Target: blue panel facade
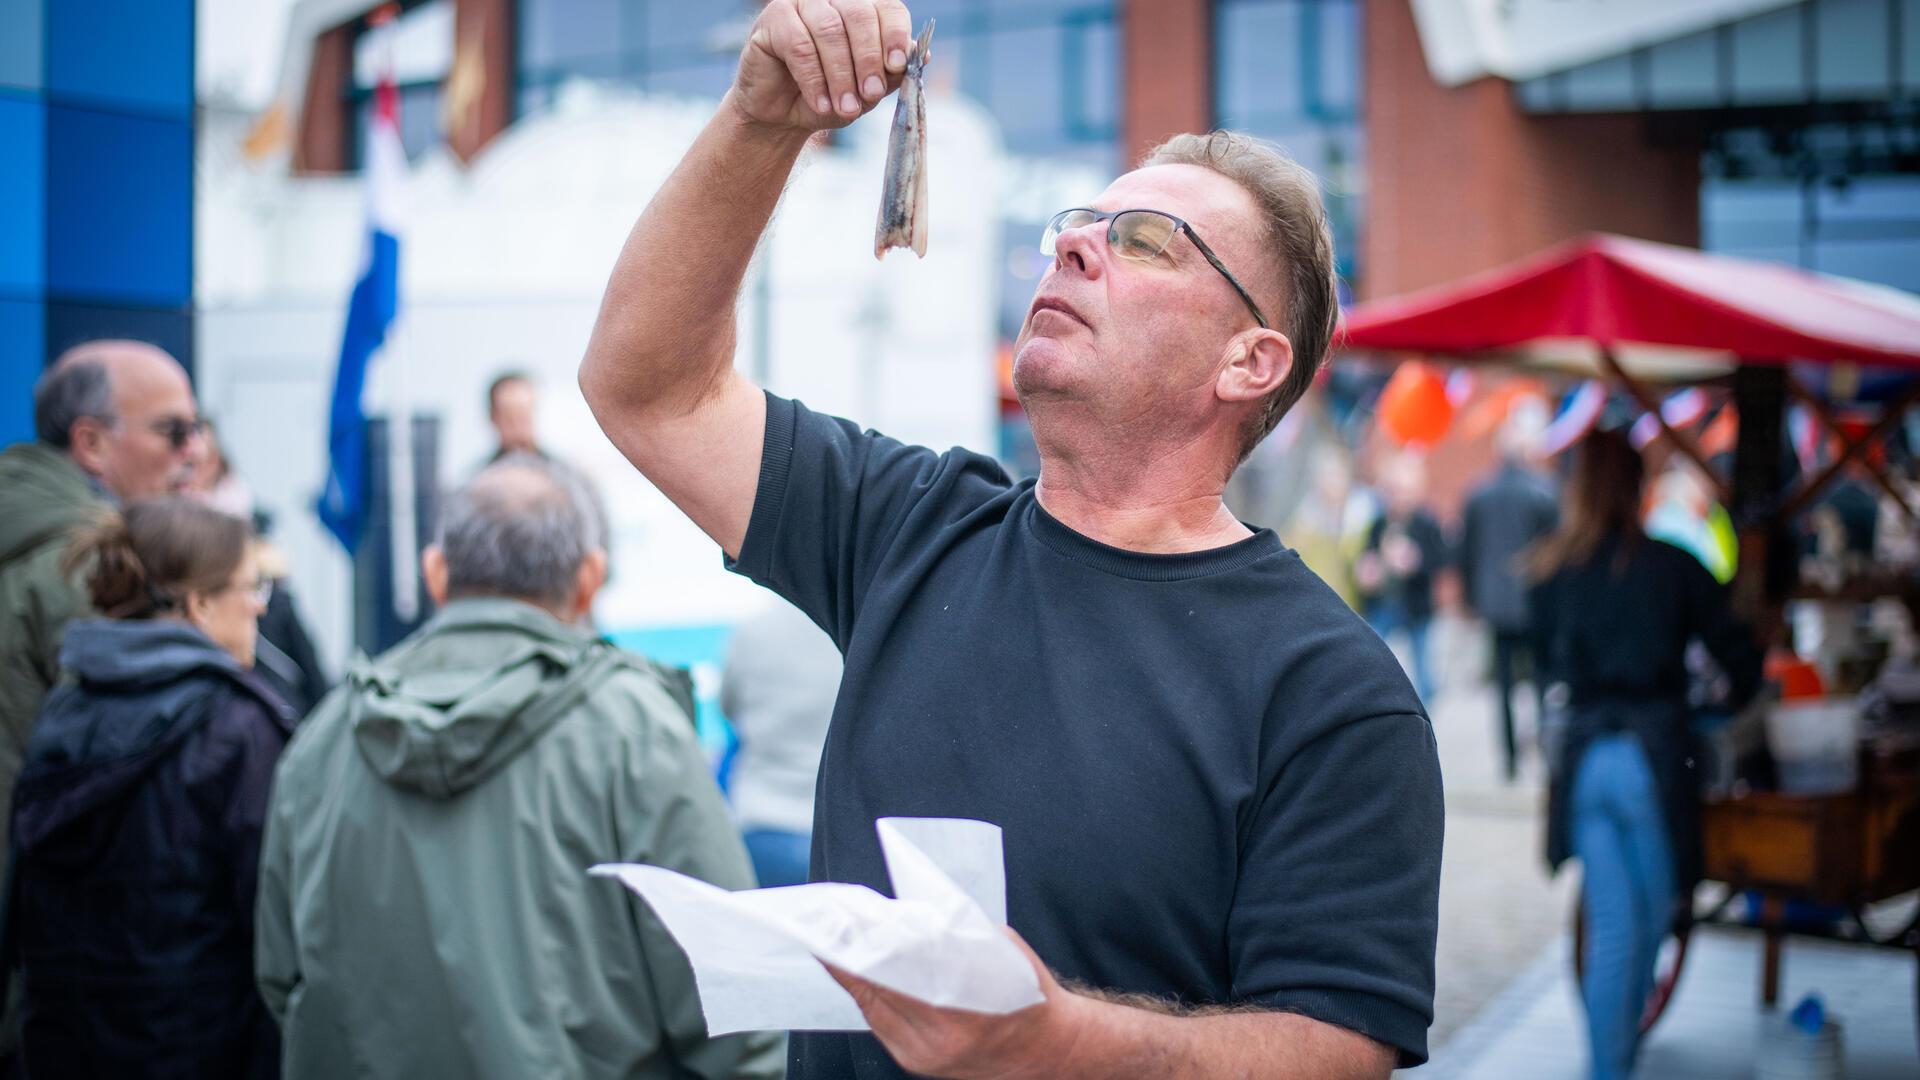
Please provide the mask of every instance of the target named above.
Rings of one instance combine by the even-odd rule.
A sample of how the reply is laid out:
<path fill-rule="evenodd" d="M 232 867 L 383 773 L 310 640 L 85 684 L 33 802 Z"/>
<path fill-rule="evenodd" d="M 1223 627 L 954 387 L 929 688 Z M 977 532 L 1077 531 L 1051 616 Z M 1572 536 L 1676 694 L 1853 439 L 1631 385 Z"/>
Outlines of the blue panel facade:
<path fill-rule="evenodd" d="M 39 91 L 43 82 L 43 22 L 46 0 L 0 0 L 0 28 L 6 28 L 0 35 L 0 86 Z"/>
<path fill-rule="evenodd" d="M 47 4 L 45 19 L 47 91 L 64 102 L 86 102 L 113 109 L 189 118 L 193 104 L 193 3 L 176 0 L 60 0 Z"/>
<path fill-rule="evenodd" d="M 0 446 L 30 438 L 32 434 L 30 389 L 44 362 L 43 323 L 43 305 L 37 301 L 0 298 Z"/>
<path fill-rule="evenodd" d="M 68 346 L 94 337 L 131 337 L 158 343 L 192 369 L 193 0 L 0 0 L 0 221 L 0 445 L 31 436 L 31 385 L 49 359 Z"/>
<path fill-rule="evenodd" d="M 192 131 L 188 124 L 175 121 L 54 106 L 48 113 L 48 280 L 51 293 L 86 300 L 114 299 L 154 306 L 186 306 L 191 291 Z"/>
<path fill-rule="evenodd" d="M 18 95 L 0 90 L 0 159 L 10 163 L 0 170 L 0 299 L 31 299 L 39 297 L 45 285 L 45 107 L 36 96 Z"/>

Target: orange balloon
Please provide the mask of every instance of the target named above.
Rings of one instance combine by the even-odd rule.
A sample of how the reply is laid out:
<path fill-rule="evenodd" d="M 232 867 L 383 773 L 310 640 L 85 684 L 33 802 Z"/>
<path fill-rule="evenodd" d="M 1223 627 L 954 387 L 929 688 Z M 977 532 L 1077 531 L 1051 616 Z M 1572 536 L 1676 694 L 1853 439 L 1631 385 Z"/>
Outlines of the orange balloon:
<path fill-rule="evenodd" d="M 1399 366 L 1383 389 L 1377 405 L 1377 414 L 1383 427 L 1394 440 L 1402 444 L 1431 445 L 1444 437 L 1451 425 L 1454 409 L 1447 395 L 1444 378 L 1424 363 L 1410 362 Z"/>

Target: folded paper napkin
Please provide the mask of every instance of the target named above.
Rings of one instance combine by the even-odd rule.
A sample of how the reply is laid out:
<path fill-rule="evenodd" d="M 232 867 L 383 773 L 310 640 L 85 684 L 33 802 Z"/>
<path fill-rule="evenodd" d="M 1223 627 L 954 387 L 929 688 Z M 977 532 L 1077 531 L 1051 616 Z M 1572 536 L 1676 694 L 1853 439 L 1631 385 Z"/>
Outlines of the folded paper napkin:
<path fill-rule="evenodd" d="M 980 820 L 883 817 L 875 825 L 896 896 L 890 899 L 865 886 L 831 882 L 731 892 L 664 868 L 639 864 L 601 864 L 589 872 L 619 879 L 648 902 L 687 955 L 694 973 L 710 1036 L 750 1030 L 866 1030 L 868 1026 L 852 998 L 825 971 L 820 961 L 932 1004 L 987 1013 L 1010 1013 L 1043 1000 L 1032 964 L 1005 931 L 1005 878 L 1000 827 Z"/>

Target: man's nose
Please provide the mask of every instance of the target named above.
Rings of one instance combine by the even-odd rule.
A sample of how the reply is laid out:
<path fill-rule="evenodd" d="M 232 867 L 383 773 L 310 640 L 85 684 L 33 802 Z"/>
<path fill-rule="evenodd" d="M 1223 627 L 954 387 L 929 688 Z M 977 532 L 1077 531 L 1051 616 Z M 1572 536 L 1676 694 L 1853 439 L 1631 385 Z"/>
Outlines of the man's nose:
<path fill-rule="evenodd" d="M 1062 267 L 1070 266 L 1090 278 L 1098 278 L 1101 266 L 1101 244 L 1106 226 L 1105 222 L 1096 221 L 1083 226 L 1061 231 L 1055 238 L 1056 263 Z"/>

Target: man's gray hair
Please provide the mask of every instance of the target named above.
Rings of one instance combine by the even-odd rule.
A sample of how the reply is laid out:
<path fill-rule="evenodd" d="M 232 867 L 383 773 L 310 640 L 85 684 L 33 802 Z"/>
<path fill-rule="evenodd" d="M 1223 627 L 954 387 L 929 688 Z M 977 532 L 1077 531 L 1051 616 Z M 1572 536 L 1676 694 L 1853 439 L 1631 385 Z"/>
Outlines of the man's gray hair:
<path fill-rule="evenodd" d="M 88 417 L 110 424 L 114 419 L 111 379 L 105 364 L 90 360 L 75 360 L 49 367 L 37 380 L 34 389 L 34 421 L 37 440 L 44 444 L 63 451 L 70 448 L 72 427 L 81 418 Z"/>
<path fill-rule="evenodd" d="M 450 596 L 504 596 L 550 605 L 566 603 L 572 596 L 579 567 L 591 551 L 605 548 L 605 528 L 582 481 L 531 456 L 515 456 L 489 466 L 443 501 L 437 541 L 446 560 Z"/>
<path fill-rule="evenodd" d="M 1204 167 L 1240 184 L 1260 206 L 1271 275 L 1282 283 L 1286 300 L 1274 328 L 1287 335 L 1294 349 L 1290 373 L 1254 413 L 1241 441 L 1239 460 L 1243 461 L 1308 389 L 1327 356 L 1339 320 L 1338 283 L 1332 233 L 1317 178 L 1274 145 L 1237 132 L 1214 131 L 1204 135 L 1179 134 L 1149 151 L 1142 165 L 1185 164 Z"/>

